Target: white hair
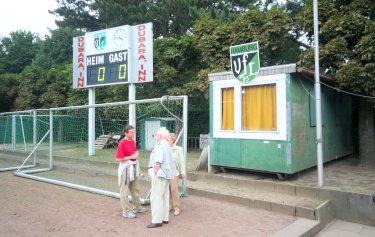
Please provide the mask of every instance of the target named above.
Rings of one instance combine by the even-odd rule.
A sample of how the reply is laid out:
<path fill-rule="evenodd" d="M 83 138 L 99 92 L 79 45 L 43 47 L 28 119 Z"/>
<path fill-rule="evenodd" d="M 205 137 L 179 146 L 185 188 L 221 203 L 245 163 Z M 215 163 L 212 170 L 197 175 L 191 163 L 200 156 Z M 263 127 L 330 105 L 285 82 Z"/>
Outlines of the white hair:
<path fill-rule="evenodd" d="M 169 135 L 169 130 L 164 127 L 160 127 L 157 132 L 157 134 L 160 134 L 163 139 L 167 138 Z"/>

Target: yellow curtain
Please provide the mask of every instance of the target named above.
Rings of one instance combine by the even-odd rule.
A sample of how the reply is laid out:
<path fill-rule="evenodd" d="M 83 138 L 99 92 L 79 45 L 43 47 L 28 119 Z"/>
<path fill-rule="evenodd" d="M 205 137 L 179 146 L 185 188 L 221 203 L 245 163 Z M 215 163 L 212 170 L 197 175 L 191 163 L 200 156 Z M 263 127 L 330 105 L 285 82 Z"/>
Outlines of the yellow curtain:
<path fill-rule="evenodd" d="M 277 119 L 276 112 L 276 84 L 271 84 L 267 85 L 253 86 L 242 87 L 242 130 L 270 130 L 272 131 L 277 129 L 276 120 Z"/>
<path fill-rule="evenodd" d="M 221 129 L 224 130 L 234 130 L 234 88 L 223 88 L 222 91 L 222 124 Z"/>

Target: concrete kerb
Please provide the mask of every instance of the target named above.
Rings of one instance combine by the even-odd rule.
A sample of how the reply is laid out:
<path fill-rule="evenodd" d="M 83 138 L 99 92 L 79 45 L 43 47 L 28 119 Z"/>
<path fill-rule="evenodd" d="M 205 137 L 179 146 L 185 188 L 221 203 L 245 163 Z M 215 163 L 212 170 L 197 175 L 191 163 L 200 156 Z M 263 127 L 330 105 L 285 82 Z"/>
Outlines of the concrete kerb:
<path fill-rule="evenodd" d="M 193 176 L 195 181 L 207 181 L 211 183 L 217 182 L 226 183 L 230 183 L 241 189 L 263 192 L 272 192 L 285 194 L 302 198 L 305 198 L 318 201 L 318 206 L 309 207 L 298 205 L 295 206 L 295 215 L 301 217 L 318 220 L 322 221 L 322 228 L 331 221 L 333 221 L 333 217 L 352 222 L 374 226 L 375 224 L 375 194 L 346 192 L 323 187 L 323 188 L 305 186 L 290 184 L 283 184 L 266 180 L 249 180 L 239 179 L 235 183 L 234 178 L 211 174 L 194 173 L 189 176 Z M 249 203 L 255 203 L 253 207 L 261 207 L 267 210 L 272 210 L 272 204 L 264 203 L 266 201 L 258 200 L 253 200 Z M 282 207 L 280 203 L 274 205 L 273 210 L 278 210 L 284 213 L 292 213 L 292 207 Z"/>
<path fill-rule="evenodd" d="M 320 225 L 318 221 L 310 220 L 301 218 L 297 218 L 297 220 L 293 223 L 292 224 L 287 226 L 281 230 L 270 236 L 273 237 L 309 237 L 313 236 L 317 233 L 318 233 L 320 229 Z"/>
<path fill-rule="evenodd" d="M 334 215 L 336 218 L 351 222 L 355 222 L 361 224 L 375 226 L 375 199 L 374 194 L 366 194 L 347 192 L 322 188 L 319 191 L 319 200 L 331 200 L 332 206 L 333 211 L 334 209 Z"/>

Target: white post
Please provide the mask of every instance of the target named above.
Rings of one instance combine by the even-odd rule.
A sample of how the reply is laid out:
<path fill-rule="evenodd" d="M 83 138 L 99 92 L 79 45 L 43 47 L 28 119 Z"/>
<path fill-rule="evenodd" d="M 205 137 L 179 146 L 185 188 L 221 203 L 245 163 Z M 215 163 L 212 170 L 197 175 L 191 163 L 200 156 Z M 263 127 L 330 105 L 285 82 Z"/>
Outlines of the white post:
<path fill-rule="evenodd" d="M 136 118 L 135 105 L 136 104 L 133 103 L 129 104 L 129 124 L 135 127 L 136 127 Z M 136 92 L 136 88 L 134 83 L 130 83 L 129 86 L 129 102 L 135 102 Z"/>
<path fill-rule="evenodd" d="M 95 108 L 89 108 L 88 121 L 88 155 L 91 156 L 95 155 Z M 95 88 L 89 88 L 88 102 L 89 106 L 94 105 L 95 103 Z"/>
<path fill-rule="evenodd" d="M 319 38 L 318 33 L 319 35 L 318 24 L 318 1 L 314 0 L 313 6 L 314 8 L 314 43 L 315 49 L 314 47 L 315 63 L 315 90 L 316 112 L 316 132 L 317 154 L 318 180 L 319 187 L 322 187 L 324 184 L 323 167 L 323 163 L 322 130 L 322 125 L 321 102 L 321 92 L 319 72 Z"/>
<path fill-rule="evenodd" d="M 133 60 L 132 62 L 134 52 L 133 51 L 133 40 L 131 40 L 133 36 L 133 33 L 132 28 L 134 27 L 130 27 L 129 30 L 129 35 L 128 56 L 128 79 L 129 83 L 128 92 L 128 101 L 131 102 L 135 102 L 136 96 L 136 87 L 134 82 L 135 82 L 137 77 L 134 72 L 133 67 Z M 129 104 L 129 124 L 135 127 L 136 127 L 136 114 L 135 105 L 136 104 L 133 103 Z M 134 138 L 135 142 L 137 142 L 136 139 L 136 135 Z"/>
<path fill-rule="evenodd" d="M 12 146 L 11 150 L 14 151 L 16 150 L 16 115 L 12 115 L 12 138 L 11 136 L 12 141 L 10 142 L 12 142 Z"/>
<path fill-rule="evenodd" d="M 37 114 L 36 110 L 33 110 L 33 149 L 35 149 L 37 142 Z M 36 163 L 36 150 L 33 155 L 33 164 L 35 167 Z"/>
<path fill-rule="evenodd" d="M 23 124 L 23 118 L 22 117 L 24 116 L 20 115 L 20 119 L 21 127 L 23 138 L 24 146 L 24 150 L 27 151 L 26 141 L 25 138 L 25 134 Z"/>
<path fill-rule="evenodd" d="M 53 165 L 53 112 L 54 111 L 50 110 L 49 119 L 50 117 L 50 127 L 49 131 L 50 139 L 49 156 L 49 159 L 50 163 L 49 168 L 52 169 Z"/>
<path fill-rule="evenodd" d="M 187 163 L 186 155 L 187 157 L 187 138 L 188 134 L 187 130 L 188 126 L 188 96 L 183 96 L 183 136 L 184 134 L 182 143 L 185 156 L 185 160 Z"/>

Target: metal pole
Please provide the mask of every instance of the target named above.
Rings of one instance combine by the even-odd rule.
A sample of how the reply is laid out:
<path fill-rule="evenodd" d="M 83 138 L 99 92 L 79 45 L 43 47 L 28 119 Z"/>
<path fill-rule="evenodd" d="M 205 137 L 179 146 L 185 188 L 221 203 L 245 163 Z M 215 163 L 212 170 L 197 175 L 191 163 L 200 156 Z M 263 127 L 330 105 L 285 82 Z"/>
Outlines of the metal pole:
<path fill-rule="evenodd" d="M 2 168 L 1 167 L 0 172 L 7 171 L 17 170 L 21 167 L 9 167 L 7 168 Z M 22 169 L 31 168 L 36 167 L 33 165 L 28 165 L 26 166 L 22 166 Z"/>
<path fill-rule="evenodd" d="M 315 49 L 314 47 L 315 61 L 315 90 L 316 112 L 316 132 L 317 154 L 318 180 L 319 187 L 322 187 L 324 184 L 323 168 L 323 164 L 322 131 L 322 125 L 321 102 L 321 94 L 319 64 L 319 38 L 318 33 L 319 35 L 318 24 L 318 1 L 314 0 L 313 6 L 314 10 L 314 43 Z"/>
<path fill-rule="evenodd" d="M 49 132 L 50 138 L 49 155 L 49 164 L 50 162 L 49 168 L 52 169 L 53 165 L 53 112 L 51 109 L 49 116 L 50 114 L 50 127 Z"/>
<path fill-rule="evenodd" d="M 95 109 L 94 107 L 90 107 L 89 109 L 88 120 L 88 155 L 90 156 L 95 155 Z M 89 88 L 89 94 L 88 96 L 89 106 L 95 104 L 95 88 Z"/>
<path fill-rule="evenodd" d="M 103 195 L 115 198 L 119 198 L 119 193 L 116 193 L 99 189 L 91 188 L 86 186 L 74 184 L 66 182 L 51 179 L 32 175 L 26 174 L 32 172 L 18 172 L 14 175 L 21 177 L 32 179 L 43 182 L 51 183 L 57 185 L 80 190 L 89 192 Z M 49 169 L 45 169 L 43 170 L 39 170 L 36 172 L 49 171 Z"/>
<path fill-rule="evenodd" d="M 35 149 L 37 141 L 37 114 L 36 110 L 33 110 L 33 149 Z M 33 164 L 35 167 L 36 163 L 36 152 L 35 150 L 33 157 Z"/>
<path fill-rule="evenodd" d="M 134 126 L 135 128 L 136 124 L 136 120 L 135 105 L 135 104 L 131 102 L 133 102 L 135 101 L 136 93 L 136 88 L 134 83 L 130 83 L 129 86 L 129 101 L 131 104 L 129 106 L 129 124 Z"/>
<path fill-rule="evenodd" d="M 136 127 L 136 109 L 135 111 L 136 106 L 135 106 L 134 102 L 136 98 L 136 87 L 134 82 L 138 81 L 137 80 L 137 76 L 133 67 L 133 65 L 134 65 L 132 60 L 129 60 L 128 63 L 128 79 L 129 83 L 128 92 L 128 101 L 132 104 L 129 104 L 129 124 L 135 127 Z M 134 54 L 133 50 L 135 50 L 133 43 L 133 40 L 129 40 L 128 51 L 128 53 L 129 59 L 132 59 Z M 131 29 L 136 29 L 133 27 L 129 27 L 129 39 L 133 39 L 133 30 Z M 137 142 L 136 139 L 136 135 L 134 138 L 135 142 Z"/>
<path fill-rule="evenodd" d="M 183 132 L 184 134 L 182 143 L 185 157 L 185 162 L 187 162 L 187 158 L 186 160 L 187 154 L 187 138 L 188 134 L 187 130 L 188 124 L 188 96 L 183 96 Z"/>
<path fill-rule="evenodd" d="M 16 115 L 12 115 L 12 149 L 10 150 L 15 151 L 16 149 Z"/>
<path fill-rule="evenodd" d="M 24 150 L 27 151 L 26 141 L 25 138 L 25 134 L 23 124 L 23 118 L 22 117 L 24 116 L 20 115 L 20 119 L 21 127 L 23 138 L 24 146 Z"/>

